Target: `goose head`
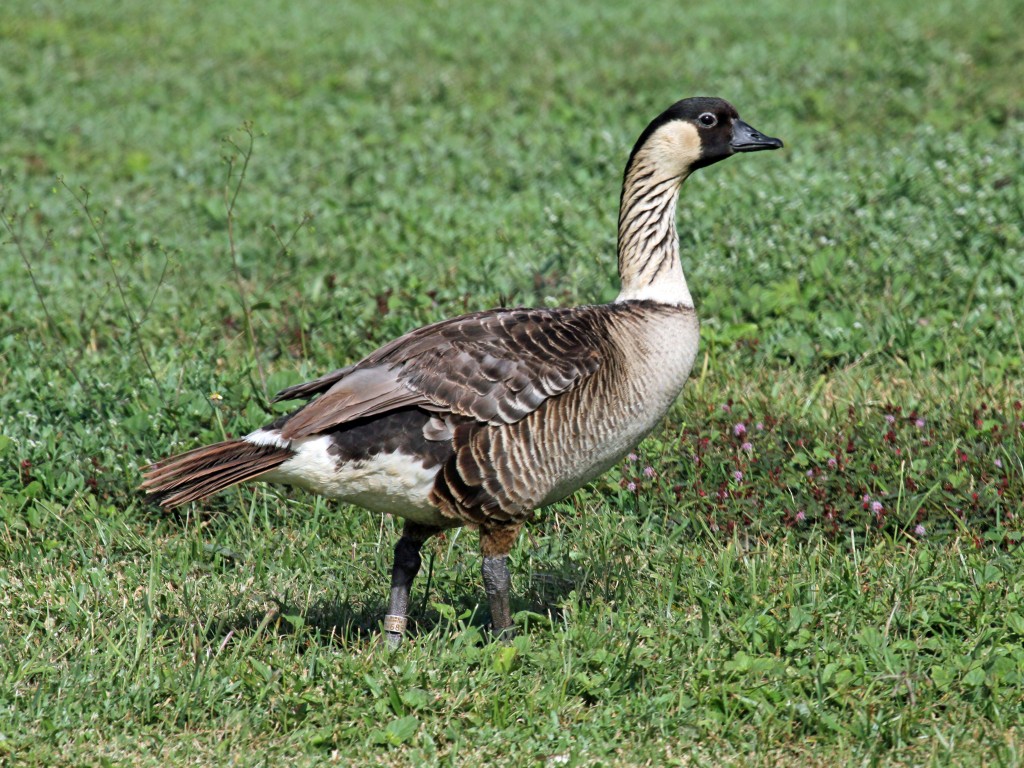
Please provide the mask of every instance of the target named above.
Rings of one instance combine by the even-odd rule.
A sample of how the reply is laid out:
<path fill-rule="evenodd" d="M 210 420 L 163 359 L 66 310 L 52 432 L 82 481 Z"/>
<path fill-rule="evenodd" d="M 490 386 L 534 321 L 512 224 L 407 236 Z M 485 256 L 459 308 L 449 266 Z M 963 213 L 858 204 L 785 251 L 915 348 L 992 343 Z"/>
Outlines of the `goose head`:
<path fill-rule="evenodd" d="M 679 242 L 675 227 L 676 205 L 681 185 L 693 170 L 710 165 L 738 153 L 782 148 L 782 141 L 762 134 L 740 119 L 733 105 L 719 98 L 697 97 L 680 100 L 653 120 L 642 133 L 634 146 L 625 169 L 619 211 L 618 251 L 619 273 L 622 286 L 617 301 L 647 300 L 689 307 L 693 306 L 679 257 Z"/>
<path fill-rule="evenodd" d="M 764 135 L 742 120 L 733 106 L 725 100 L 714 97 L 694 97 L 678 101 L 653 120 L 642 133 L 633 148 L 627 168 L 631 167 L 638 154 L 642 154 L 651 165 L 669 177 L 684 177 L 692 171 L 726 159 L 736 153 L 778 149 L 783 147 L 783 141 Z"/>

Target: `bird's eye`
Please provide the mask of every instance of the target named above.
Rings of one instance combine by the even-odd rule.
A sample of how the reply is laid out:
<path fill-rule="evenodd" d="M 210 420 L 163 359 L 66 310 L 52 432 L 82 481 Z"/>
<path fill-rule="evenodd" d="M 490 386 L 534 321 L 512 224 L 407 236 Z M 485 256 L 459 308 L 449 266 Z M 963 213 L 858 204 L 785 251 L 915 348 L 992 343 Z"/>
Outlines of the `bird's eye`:
<path fill-rule="evenodd" d="M 717 124 L 718 120 L 714 113 L 706 112 L 699 115 L 698 120 L 704 127 L 713 127 Z"/>

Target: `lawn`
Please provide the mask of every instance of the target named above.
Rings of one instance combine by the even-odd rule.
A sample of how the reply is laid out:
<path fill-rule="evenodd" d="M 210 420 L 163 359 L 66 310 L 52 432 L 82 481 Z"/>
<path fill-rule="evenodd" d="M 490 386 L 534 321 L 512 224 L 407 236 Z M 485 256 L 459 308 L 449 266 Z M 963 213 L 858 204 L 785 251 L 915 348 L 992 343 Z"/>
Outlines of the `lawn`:
<path fill-rule="evenodd" d="M 464 2 L 323 5 L 305 0 L 159 4 L 9 0 L 0 21 L 0 765 L 749 765 L 1010 766 L 1024 763 L 1024 222 L 1024 44 L 1014 0 L 950 4 L 767 2 L 484 5 Z M 407 329 L 457 313 L 501 305 L 571 305 L 615 298 L 615 220 L 623 164 L 640 129 L 678 97 L 719 94 L 787 148 L 702 169 L 684 186 L 679 219 L 684 265 L 702 322 L 702 350 L 690 383 L 662 425 L 620 466 L 570 499 L 539 512 L 511 556 L 519 636 L 510 646 L 488 642 L 475 533 L 457 530 L 431 541 L 413 596 L 414 632 L 393 655 L 379 636 L 396 522 L 297 492 L 253 485 L 164 516 L 138 496 L 139 466 L 166 454 L 253 429 L 283 410 L 268 399 L 278 389 L 356 360 Z"/>

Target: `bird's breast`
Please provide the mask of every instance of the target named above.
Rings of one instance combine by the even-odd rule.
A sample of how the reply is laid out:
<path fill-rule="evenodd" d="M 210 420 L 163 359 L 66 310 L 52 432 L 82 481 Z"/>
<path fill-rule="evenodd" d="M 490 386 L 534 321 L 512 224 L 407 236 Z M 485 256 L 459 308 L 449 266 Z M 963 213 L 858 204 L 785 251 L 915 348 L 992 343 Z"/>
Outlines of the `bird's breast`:
<path fill-rule="evenodd" d="M 699 335 L 697 319 L 692 310 L 642 324 L 616 340 L 617 358 L 612 365 L 606 365 L 577 392 L 566 398 L 562 413 L 537 429 L 538 438 L 554 446 L 564 446 L 562 451 L 554 450 L 538 462 L 538 473 L 548 472 L 548 483 L 541 505 L 558 501 L 602 474 L 638 445 L 657 425 L 675 400 L 687 379 L 696 357 Z"/>

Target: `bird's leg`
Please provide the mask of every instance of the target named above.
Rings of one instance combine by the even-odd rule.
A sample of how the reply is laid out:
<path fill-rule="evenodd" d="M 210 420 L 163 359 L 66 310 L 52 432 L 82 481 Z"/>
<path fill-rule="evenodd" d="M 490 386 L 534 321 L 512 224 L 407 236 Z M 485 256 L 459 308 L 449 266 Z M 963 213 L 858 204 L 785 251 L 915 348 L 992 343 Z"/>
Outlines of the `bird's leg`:
<path fill-rule="evenodd" d="M 482 572 L 485 588 L 490 604 L 492 623 L 492 630 L 497 638 L 507 641 L 515 637 L 515 628 L 511 619 L 509 598 L 510 578 L 507 562 L 508 555 L 497 556 L 483 556 Z"/>
<path fill-rule="evenodd" d="M 509 600 L 510 578 L 508 567 L 508 554 L 521 529 L 520 524 L 497 527 L 480 528 L 481 552 L 483 557 L 482 574 L 485 588 L 490 604 L 493 631 L 496 637 L 507 642 L 515 637 L 515 628 L 511 617 Z"/>
<path fill-rule="evenodd" d="M 439 532 L 439 528 L 406 521 L 402 535 L 395 547 L 388 612 L 384 619 L 383 624 L 389 648 L 393 651 L 399 647 L 406 627 L 410 587 L 421 566 L 420 550 L 424 542 L 432 535 Z"/>

